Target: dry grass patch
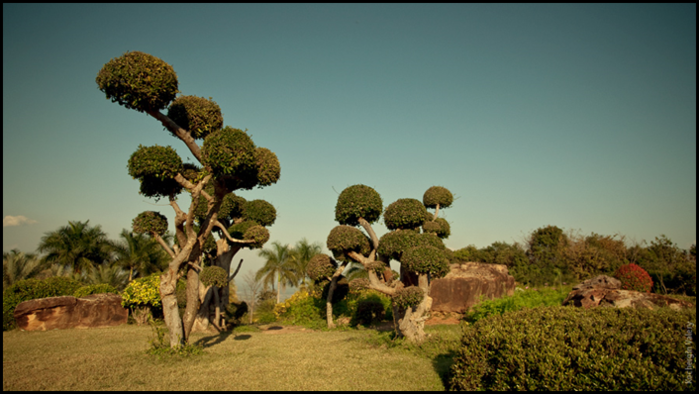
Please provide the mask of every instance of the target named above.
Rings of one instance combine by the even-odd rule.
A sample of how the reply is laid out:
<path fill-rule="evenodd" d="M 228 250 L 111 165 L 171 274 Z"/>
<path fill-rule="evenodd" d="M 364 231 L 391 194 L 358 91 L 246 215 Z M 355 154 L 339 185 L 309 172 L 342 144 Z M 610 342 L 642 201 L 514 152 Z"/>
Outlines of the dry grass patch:
<path fill-rule="evenodd" d="M 430 359 L 405 352 L 396 352 L 372 345 L 365 340 L 375 332 L 363 331 L 289 332 L 282 335 L 268 335 L 263 332 L 230 332 L 219 335 L 207 334 L 193 334 L 192 342 L 202 344 L 205 354 L 186 358 L 170 357 L 159 358 L 145 354 L 153 334 L 150 327 L 125 325 L 117 327 L 85 330 L 58 330 L 43 332 L 24 332 L 16 330 L 3 333 L 3 390 L 374 390 L 444 390 L 443 382 Z"/>

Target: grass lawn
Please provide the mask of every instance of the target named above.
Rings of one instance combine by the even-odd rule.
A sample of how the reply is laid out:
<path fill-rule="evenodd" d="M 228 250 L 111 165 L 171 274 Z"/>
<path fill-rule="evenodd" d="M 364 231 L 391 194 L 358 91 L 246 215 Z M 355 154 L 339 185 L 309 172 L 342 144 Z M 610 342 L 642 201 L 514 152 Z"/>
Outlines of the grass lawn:
<path fill-rule="evenodd" d="M 153 331 L 149 326 L 122 325 L 117 327 L 83 330 L 78 329 L 26 332 L 16 330 L 3 332 L 3 390 L 444 390 L 444 383 L 453 353 L 462 333 L 459 326 L 433 326 L 426 329 L 433 339 L 420 349 L 390 341 L 389 334 L 367 329 L 284 333 L 280 334 L 239 330 L 217 334 L 193 334 L 190 342 L 204 344 L 204 354 L 184 358 L 169 356 L 158 357 L 146 354 Z"/>

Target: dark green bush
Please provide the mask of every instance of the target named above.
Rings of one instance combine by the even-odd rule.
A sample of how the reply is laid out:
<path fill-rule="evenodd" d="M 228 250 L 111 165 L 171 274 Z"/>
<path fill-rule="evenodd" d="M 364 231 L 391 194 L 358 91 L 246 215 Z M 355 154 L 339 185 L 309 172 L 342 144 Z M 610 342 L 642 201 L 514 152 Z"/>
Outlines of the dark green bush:
<path fill-rule="evenodd" d="M 265 227 L 273 225 L 276 219 L 276 210 L 273 205 L 266 201 L 257 199 L 257 200 L 248 201 L 243 207 L 243 211 L 242 213 L 245 219 L 255 222 Z"/>
<path fill-rule="evenodd" d="M 77 298 L 82 297 L 93 294 L 102 294 L 106 293 L 119 294 L 118 290 L 110 284 L 104 283 L 99 284 L 95 284 L 83 286 L 77 289 L 72 295 Z"/>
<path fill-rule="evenodd" d="M 348 187 L 342 191 L 338 199 L 335 209 L 335 220 L 342 225 L 355 226 L 359 224 L 359 218 L 362 218 L 371 223 L 375 222 L 380 216 L 382 211 L 382 200 L 379 194 L 372 188 L 368 186 L 359 184 Z"/>
<path fill-rule="evenodd" d="M 423 198 L 423 203 L 425 207 L 430 208 L 435 208 L 439 204 L 441 208 L 447 208 L 452 204 L 453 200 L 453 196 L 451 192 L 447 189 L 443 187 L 439 186 L 432 186 L 424 193 Z"/>
<path fill-rule="evenodd" d="M 35 299 L 60 296 L 71 296 L 83 285 L 79 281 L 65 277 L 52 277 L 42 280 L 32 278 L 20 281 L 14 284 L 3 291 L 3 331 L 14 328 L 16 325 L 13 314 L 16 307 L 21 302 Z"/>
<path fill-rule="evenodd" d="M 393 301 L 395 305 L 402 309 L 406 309 L 410 307 L 416 306 L 421 303 L 424 297 L 424 291 L 416 286 L 410 286 L 404 288 L 398 289 L 393 296 Z"/>
<path fill-rule="evenodd" d="M 357 308 L 352 323 L 355 323 L 365 325 L 369 325 L 373 323 L 381 321 L 385 315 L 385 309 L 383 304 L 380 300 L 370 299 L 360 300 L 357 304 Z"/>
<path fill-rule="evenodd" d="M 201 150 L 202 164 L 207 165 L 211 167 L 215 175 L 220 175 L 224 174 L 229 175 L 254 172 L 256 170 L 255 155 L 255 145 L 247 133 L 241 130 L 227 126 L 222 129 L 216 131 L 208 135 L 205 139 Z"/>
<path fill-rule="evenodd" d="M 668 308 L 655 310 L 624 308 L 594 308 L 588 309 L 558 306 L 527 309 L 483 319 L 465 329 L 461 347 L 452 367 L 449 387 L 454 390 L 696 390 L 692 375 L 689 384 L 685 383 L 687 376 L 685 368 L 690 367 L 690 372 L 696 370 L 696 359 L 692 358 L 688 366 L 687 352 L 696 355 L 696 310 L 692 308 L 677 312 Z"/>
<path fill-rule="evenodd" d="M 349 257 L 345 255 L 352 251 L 365 255 L 369 253 L 371 248 L 369 239 L 360 230 L 355 227 L 345 225 L 341 225 L 333 228 L 327 238 L 327 248 L 332 251 L 335 259 L 342 261 L 348 261 Z"/>
<path fill-rule="evenodd" d="M 307 273 L 310 279 L 316 282 L 318 281 L 327 280 L 328 277 L 332 277 L 337 268 L 337 264 L 328 255 L 324 254 L 317 254 L 310 259 L 307 266 Z"/>
<path fill-rule="evenodd" d="M 384 213 L 384 223 L 389 230 L 404 229 L 415 229 L 423 225 L 426 220 L 431 220 L 432 216 L 427 211 L 424 205 L 418 200 L 410 198 L 406 198 L 402 199 L 399 199 L 387 207 Z"/>
<path fill-rule="evenodd" d="M 201 97 L 183 95 L 176 98 L 170 105 L 167 116 L 181 127 L 190 132 L 193 138 L 198 139 L 205 138 L 208 134 L 221 128 L 223 124 L 223 118 L 220 107 L 212 100 L 208 100 Z"/>
<path fill-rule="evenodd" d="M 135 218 L 133 219 L 132 224 L 134 232 L 141 234 L 149 234 L 152 232 L 162 236 L 168 230 L 168 222 L 166 217 L 158 212 L 152 211 L 144 211 Z"/>
<path fill-rule="evenodd" d="M 215 286 L 221 288 L 227 287 L 229 282 L 228 277 L 228 273 L 222 267 L 214 266 L 208 266 L 203 268 L 200 274 L 200 279 L 202 283 L 206 286 Z"/>

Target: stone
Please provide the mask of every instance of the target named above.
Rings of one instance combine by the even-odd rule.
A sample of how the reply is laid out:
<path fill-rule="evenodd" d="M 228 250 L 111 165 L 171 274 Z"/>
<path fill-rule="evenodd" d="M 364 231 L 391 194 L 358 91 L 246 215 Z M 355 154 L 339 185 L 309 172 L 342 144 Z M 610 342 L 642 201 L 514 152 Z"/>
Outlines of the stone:
<path fill-rule="evenodd" d="M 433 300 L 431 311 L 446 313 L 464 313 L 472 306 L 480 302 L 482 296 L 488 299 L 499 298 L 505 295 L 514 295 L 515 279 L 509 274 L 506 265 L 471 262 L 466 262 L 459 264 L 450 264 L 450 271 L 445 277 L 431 281 L 430 290 L 430 296 Z M 417 275 L 401 271 L 401 279 L 406 286 L 417 285 Z"/>
<path fill-rule="evenodd" d="M 563 306 L 570 305 L 583 308 L 598 307 L 612 307 L 623 308 L 628 307 L 654 309 L 661 307 L 669 307 L 676 310 L 693 306 L 693 304 L 664 295 L 628 290 L 621 290 L 621 282 L 614 278 L 607 276 L 601 275 L 592 279 L 584 281 L 574 287 L 562 304 Z"/>
<path fill-rule="evenodd" d="M 44 298 L 26 301 L 19 303 L 14 312 L 14 317 L 19 328 L 27 331 L 75 328 L 89 328 L 115 326 L 125 324 L 128 318 L 128 310 L 121 306 L 121 296 L 114 294 L 94 294 L 79 298 L 68 296 Z"/>

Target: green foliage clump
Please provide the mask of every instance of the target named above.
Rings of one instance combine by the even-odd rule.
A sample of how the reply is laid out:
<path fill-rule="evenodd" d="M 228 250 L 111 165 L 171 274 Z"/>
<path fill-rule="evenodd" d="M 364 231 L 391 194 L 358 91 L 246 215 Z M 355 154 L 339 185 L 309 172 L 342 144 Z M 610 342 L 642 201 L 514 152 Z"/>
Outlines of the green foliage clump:
<path fill-rule="evenodd" d="M 423 223 L 431 218 L 424 205 L 418 200 L 410 198 L 405 198 L 403 199 L 399 199 L 387 207 L 384 213 L 384 223 L 389 230 L 404 229 L 416 229 L 424 224 Z"/>
<path fill-rule="evenodd" d="M 335 209 L 335 220 L 342 225 L 355 226 L 359 224 L 359 218 L 362 218 L 369 223 L 374 223 L 380 216 L 383 208 L 381 196 L 372 188 L 368 186 L 359 184 L 348 187 L 342 191 L 338 199 Z"/>
<path fill-rule="evenodd" d="M 3 291 L 3 331 L 14 328 L 16 324 L 13 313 L 16 307 L 20 302 L 36 299 L 61 296 L 72 296 L 75 291 L 83 285 L 77 280 L 65 277 L 52 277 L 42 280 L 34 278 L 22 280 L 12 285 Z"/>
<path fill-rule="evenodd" d="M 242 173 L 248 173 L 254 170 L 255 166 L 255 146 L 252 140 L 247 133 L 241 130 L 227 126 L 222 129 L 212 133 L 205 138 L 201 151 L 202 160 L 202 164 L 209 166 L 216 175 L 239 175 Z M 233 190 L 236 188 L 229 188 Z"/>
<path fill-rule="evenodd" d="M 178 83 L 176 74 L 171 66 L 157 57 L 137 51 L 126 53 L 120 57 L 112 59 L 102 67 L 98 74 L 96 81 L 100 90 L 105 93 L 107 98 L 130 109 L 134 109 L 140 112 L 149 111 L 158 111 L 165 108 L 175 98 L 178 91 Z"/>
<path fill-rule="evenodd" d="M 398 261 L 402 261 L 402 256 L 404 252 L 411 248 L 418 247 L 433 247 L 439 249 L 445 249 L 444 244 L 438 236 L 433 233 L 419 233 L 413 230 L 397 230 L 385 234 L 380 238 L 378 250 L 379 255 L 388 257 Z"/>
<path fill-rule="evenodd" d="M 641 267 L 635 264 L 629 264 L 621 266 L 615 273 L 613 276 L 621 281 L 621 288 L 625 290 L 632 290 L 642 292 L 650 292 L 653 286 L 653 281 L 649 274 Z"/>
<path fill-rule="evenodd" d="M 234 193 L 227 193 L 224 197 L 221 206 L 219 210 L 218 215 L 219 220 L 229 220 L 241 217 L 243 216 L 243 210 L 247 202 L 245 198 L 238 196 Z M 206 200 L 204 199 L 204 204 L 206 204 Z"/>
<path fill-rule="evenodd" d="M 342 261 L 351 261 L 351 259 L 345 255 L 352 251 L 365 255 L 369 253 L 371 248 L 369 239 L 357 228 L 345 225 L 341 225 L 333 228 L 327 238 L 327 248 L 332 251 L 335 259 Z"/>
<path fill-rule="evenodd" d="M 515 288 L 515 293 L 511 296 L 507 296 L 490 300 L 482 300 L 471 308 L 463 317 L 464 321 L 472 324 L 487 317 L 517 311 L 526 308 L 532 308 L 546 306 L 560 306 L 572 289 L 572 286 L 568 285 L 564 287 L 553 288 L 547 287 L 542 288 L 525 290 L 519 287 Z"/>
<path fill-rule="evenodd" d="M 182 160 L 171 146 L 164 147 L 156 145 L 149 147 L 139 145 L 138 149 L 132 154 L 128 162 L 128 172 L 134 179 L 138 179 L 140 183 L 140 192 L 147 197 L 166 197 L 178 194 L 182 191 L 182 186 L 174 179 L 176 175 L 184 170 Z"/>
<path fill-rule="evenodd" d="M 246 245 L 247 248 L 252 249 L 260 248 L 269 240 L 270 236 L 269 230 L 259 225 L 255 225 L 248 228 L 243 235 L 244 240 L 253 240 L 254 242 Z"/>
<path fill-rule="evenodd" d="M 110 284 L 104 283 L 95 284 L 83 286 L 77 289 L 73 294 L 74 297 L 78 298 L 93 294 L 104 294 L 106 293 L 119 294 L 118 290 Z"/>
<path fill-rule="evenodd" d="M 420 274 L 430 274 L 433 279 L 444 277 L 449 271 L 449 260 L 442 250 L 431 246 L 424 246 L 420 247 L 414 247 L 405 251 L 402 256 L 401 263 L 408 271 Z"/>
<path fill-rule="evenodd" d="M 255 151 L 255 161 L 257 172 L 257 182 L 260 187 L 264 186 L 268 186 L 277 182 L 280 177 L 280 164 L 275 153 L 266 148 L 258 147 Z"/>
<path fill-rule="evenodd" d="M 161 308 L 161 299 L 159 290 L 160 284 L 160 274 L 154 274 L 147 277 L 138 278 L 130 282 L 121 294 L 122 298 L 122 306 L 126 308 L 141 307 Z"/>
<path fill-rule="evenodd" d="M 200 281 L 206 286 L 215 286 L 219 288 L 224 288 L 228 287 L 228 273 L 222 267 L 214 266 L 207 266 L 202 269 L 200 276 Z"/>
<path fill-rule="evenodd" d="M 307 273 L 310 279 L 315 282 L 326 280 L 333 275 L 337 268 L 337 263 L 326 254 L 317 254 L 310 259 L 307 268 Z"/>
<path fill-rule="evenodd" d="M 665 391 L 684 390 L 695 391 L 695 384 L 691 376 L 688 383 L 686 368 L 696 369 L 696 358 L 688 364 L 687 353 L 696 354 L 696 309 L 686 309 L 680 312 L 665 308 L 655 310 L 628 308 L 581 308 L 556 306 L 523 310 L 483 319 L 465 329 L 460 350 L 451 368 L 450 390 L 606 390 L 661 390 Z"/>
<path fill-rule="evenodd" d="M 396 291 L 392 298 L 394 303 L 398 308 L 405 309 L 419 305 L 422 301 L 425 295 L 422 289 L 416 286 L 408 286 L 410 287 L 401 288 Z"/>
<path fill-rule="evenodd" d="M 134 232 L 141 234 L 156 234 L 161 235 L 165 234 L 168 228 L 168 222 L 166 217 L 158 212 L 152 211 L 144 211 L 131 221 Z"/>
<path fill-rule="evenodd" d="M 385 306 L 380 300 L 370 299 L 360 300 L 357 304 L 356 312 L 354 316 L 354 320 L 357 324 L 368 325 L 382 320 L 385 316 Z"/>
<path fill-rule="evenodd" d="M 248 201 L 243 207 L 242 214 L 245 219 L 253 221 L 264 227 L 273 225 L 276 219 L 276 210 L 273 205 L 266 201 L 257 199 L 257 200 Z"/>
<path fill-rule="evenodd" d="M 451 192 L 447 189 L 443 187 L 439 186 L 433 186 L 426 191 L 423 196 L 423 203 L 425 207 L 430 208 L 436 208 L 438 204 L 442 208 L 446 208 L 450 207 L 453 201 L 453 196 Z"/>
<path fill-rule="evenodd" d="M 441 239 L 445 239 L 449 237 L 450 233 L 450 225 L 445 219 L 441 218 L 436 218 L 438 219 L 426 221 L 422 226 L 424 232 L 434 233 Z"/>
<path fill-rule="evenodd" d="M 203 139 L 212 132 L 220 129 L 223 124 L 223 118 L 220 107 L 212 100 L 194 96 L 188 96 L 184 95 L 176 98 L 171 104 L 168 110 L 167 116 L 182 128 L 189 131 L 193 138 L 198 139 Z"/>

